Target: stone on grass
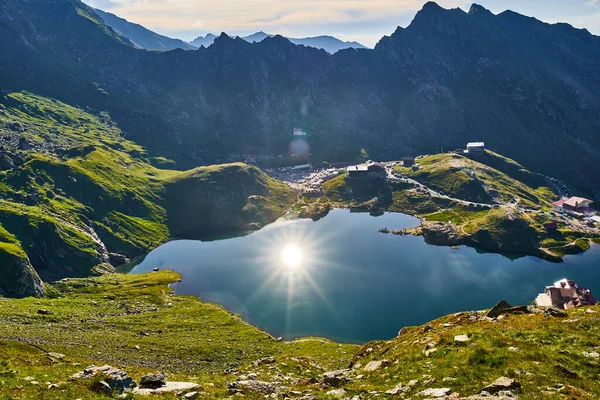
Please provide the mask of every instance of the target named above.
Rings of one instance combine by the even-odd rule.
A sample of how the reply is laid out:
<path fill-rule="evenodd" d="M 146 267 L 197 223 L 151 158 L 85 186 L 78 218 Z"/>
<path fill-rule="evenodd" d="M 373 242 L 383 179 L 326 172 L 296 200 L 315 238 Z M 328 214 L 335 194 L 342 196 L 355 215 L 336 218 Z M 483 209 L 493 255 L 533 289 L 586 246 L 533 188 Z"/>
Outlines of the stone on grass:
<path fill-rule="evenodd" d="M 49 352 L 45 355 L 53 359 L 60 360 L 64 359 L 65 357 L 65 355 L 60 353 L 53 352 Z"/>
<path fill-rule="evenodd" d="M 492 394 L 497 394 L 502 391 L 520 392 L 521 388 L 521 384 L 517 381 L 511 378 L 505 377 L 500 377 L 495 381 L 491 384 L 483 388 L 481 392 L 486 392 Z"/>
<path fill-rule="evenodd" d="M 462 334 L 454 337 L 454 341 L 456 342 L 460 342 L 462 343 L 467 342 L 471 339 L 467 336 L 468 335 Z"/>
<path fill-rule="evenodd" d="M 199 384 L 191 382 L 167 382 L 164 386 L 156 388 L 140 388 L 140 387 L 133 389 L 132 393 L 142 395 L 150 395 L 161 394 L 176 393 L 178 394 L 186 392 L 195 391 L 204 391 L 203 387 Z"/>
<path fill-rule="evenodd" d="M 600 358 L 600 353 L 596 352 L 583 352 L 583 356 L 587 358 Z"/>
<path fill-rule="evenodd" d="M 332 387 L 337 387 L 343 384 L 348 382 L 350 380 L 345 375 L 351 370 L 346 369 L 344 370 L 340 370 L 330 371 L 323 374 L 323 378 L 322 383 L 325 385 Z"/>
<path fill-rule="evenodd" d="M 337 397 L 341 397 L 345 396 L 346 392 L 343 388 L 339 388 L 341 389 L 336 389 L 328 391 L 327 394 L 327 395 Z"/>
<path fill-rule="evenodd" d="M 545 310 L 544 315 L 546 316 L 563 318 L 568 317 L 568 314 L 564 311 L 554 307 L 550 307 Z"/>
<path fill-rule="evenodd" d="M 499 302 L 493 307 L 490 310 L 486 315 L 489 318 L 497 318 L 502 312 L 503 311 L 512 307 L 509 303 L 504 300 L 502 300 Z"/>
<path fill-rule="evenodd" d="M 450 388 L 429 388 L 417 393 L 417 395 L 422 397 L 437 398 L 441 398 L 451 393 L 452 389 Z"/>
<path fill-rule="evenodd" d="M 370 372 L 375 371 L 381 367 L 382 363 L 382 361 L 370 361 L 363 369 Z"/>
<path fill-rule="evenodd" d="M 155 389 L 166 385 L 167 379 L 167 375 L 161 372 L 154 374 L 149 374 L 142 377 L 140 383 L 140 388 L 144 388 Z"/>
<path fill-rule="evenodd" d="M 102 380 L 98 381 L 94 381 L 91 387 L 91 390 L 95 392 L 102 393 L 108 395 L 110 395 L 113 391 L 112 387 L 106 382 Z"/>
<path fill-rule="evenodd" d="M 270 394 L 275 392 L 276 388 L 274 384 L 269 382 L 265 382 L 256 380 L 248 380 L 244 381 L 240 381 L 232 382 L 228 383 L 229 392 L 246 391 L 256 393 L 266 394 Z"/>
<path fill-rule="evenodd" d="M 112 391 L 122 393 L 126 390 L 134 388 L 136 386 L 136 382 L 124 371 L 108 365 L 98 367 L 94 366 L 90 367 L 79 373 L 75 374 L 70 378 L 75 379 L 83 379 L 85 380 L 100 377 L 109 385 Z"/>
<path fill-rule="evenodd" d="M 188 393 L 183 396 L 183 399 L 188 400 L 192 400 L 198 398 L 200 392 L 194 391 Z"/>
<path fill-rule="evenodd" d="M 386 391 L 385 393 L 391 395 L 397 395 L 401 393 L 407 392 L 411 388 L 407 386 L 404 386 L 400 383 L 397 385 L 392 389 Z"/>

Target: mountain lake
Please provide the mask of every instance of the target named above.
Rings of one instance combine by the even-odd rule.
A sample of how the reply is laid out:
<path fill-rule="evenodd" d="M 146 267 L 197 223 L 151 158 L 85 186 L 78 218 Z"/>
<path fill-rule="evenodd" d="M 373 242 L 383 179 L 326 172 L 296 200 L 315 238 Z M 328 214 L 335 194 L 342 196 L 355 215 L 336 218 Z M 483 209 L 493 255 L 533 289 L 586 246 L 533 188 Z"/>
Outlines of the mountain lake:
<path fill-rule="evenodd" d="M 387 213 L 378 217 L 339 209 L 318 221 L 307 220 L 279 221 L 249 235 L 210 241 L 177 240 L 166 243 L 149 253 L 130 273 L 144 273 L 156 268 L 173 270 L 181 273 L 183 281 L 173 284 L 176 294 L 195 295 L 205 301 L 217 303 L 242 316 L 245 320 L 277 337 L 289 339 L 304 336 L 317 336 L 345 342 L 364 342 L 395 337 L 402 326 L 420 325 L 449 313 L 486 309 L 503 299 L 514 305 L 530 304 L 545 287 L 562 278 L 570 278 L 600 296 L 600 246 L 594 246 L 585 253 L 566 257 L 564 263 L 552 263 L 533 257 L 509 257 L 501 254 L 487 253 L 463 246 L 458 249 L 428 245 L 422 237 L 381 234 L 379 228 L 400 229 L 419 226 L 418 218 L 396 213 Z"/>

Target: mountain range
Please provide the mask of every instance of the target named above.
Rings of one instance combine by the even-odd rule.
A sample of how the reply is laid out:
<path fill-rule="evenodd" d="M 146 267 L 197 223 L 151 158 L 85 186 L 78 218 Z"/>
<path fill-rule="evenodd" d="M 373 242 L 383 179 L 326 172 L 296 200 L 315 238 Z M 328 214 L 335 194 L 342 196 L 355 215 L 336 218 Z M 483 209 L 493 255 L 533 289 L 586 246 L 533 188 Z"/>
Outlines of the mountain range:
<path fill-rule="evenodd" d="M 409 26 L 381 39 L 374 49 L 344 49 L 332 55 L 312 47 L 298 46 L 282 36 L 268 37 L 254 44 L 222 33 L 210 47 L 192 51 L 155 52 L 137 48 L 134 43 L 105 24 L 96 11 L 77 0 L 6 0 L 0 4 L 0 54 L 0 87 L 5 90 L 27 90 L 85 108 L 96 113 L 107 111 L 129 139 L 145 146 L 150 152 L 174 159 L 179 168 L 238 159 L 242 153 L 267 158 L 287 154 L 294 127 L 305 130 L 314 161 L 353 160 L 362 155 L 381 159 L 464 147 L 467 141 L 486 141 L 486 146 L 519 161 L 524 167 L 558 177 L 590 197 L 600 192 L 598 169 L 600 150 L 600 38 L 566 24 L 549 24 L 509 11 L 496 15 L 476 4 L 467 12 L 460 9 L 445 9 L 432 2 L 425 4 Z"/>
<path fill-rule="evenodd" d="M 291 42 L 298 45 L 302 45 L 324 50 L 331 54 L 333 54 L 341 50 L 350 48 L 361 49 L 367 48 L 358 42 L 346 42 L 332 36 L 322 35 L 322 36 L 302 38 L 286 38 Z M 217 36 L 209 33 L 205 36 L 200 36 L 190 43 L 192 45 L 196 47 L 204 46 L 205 47 L 211 46 Z M 273 37 L 274 35 L 260 31 L 248 36 L 240 37 L 249 43 L 260 42 L 268 37 Z"/>
<path fill-rule="evenodd" d="M 213 43 L 217 36 L 210 33 L 205 36 L 200 36 L 189 43 L 187 43 L 179 39 L 174 39 L 154 32 L 138 24 L 132 23 L 111 13 L 106 12 L 99 9 L 95 9 L 96 12 L 105 23 L 140 48 L 150 50 L 171 50 L 175 49 L 194 50 L 202 46 L 207 47 Z M 340 50 L 348 48 L 367 48 L 357 42 L 345 42 L 332 36 L 316 36 L 318 37 L 298 38 L 288 38 L 292 43 L 322 49 L 332 54 Z M 261 41 L 268 37 L 274 36 L 261 31 L 241 38 L 251 43 Z"/>
<path fill-rule="evenodd" d="M 138 24 L 132 23 L 111 13 L 96 9 L 95 11 L 107 25 L 111 27 L 120 34 L 128 39 L 140 48 L 151 50 L 170 50 L 174 49 L 193 50 L 197 48 L 181 40 L 167 37 L 156 33 Z"/>

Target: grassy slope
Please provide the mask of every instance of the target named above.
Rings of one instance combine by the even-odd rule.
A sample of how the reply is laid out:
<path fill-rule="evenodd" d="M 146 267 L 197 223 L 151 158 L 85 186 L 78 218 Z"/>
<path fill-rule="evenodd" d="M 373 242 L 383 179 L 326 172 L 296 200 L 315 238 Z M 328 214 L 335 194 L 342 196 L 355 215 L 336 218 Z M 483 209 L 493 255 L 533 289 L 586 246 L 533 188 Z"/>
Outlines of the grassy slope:
<path fill-rule="evenodd" d="M 168 224 L 173 236 L 198 237 L 210 236 L 222 231 L 251 230 L 259 228 L 281 216 L 296 200 L 296 194 L 286 185 L 269 177 L 257 168 L 241 163 L 202 167 L 172 176 L 165 180 L 166 185 L 165 206 L 168 211 Z"/>
<path fill-rule="evenodd" d="M 369 343 L 360 348 L 354 345 L 339 345 L 326 340 L 302 339 L 290 342 L 279 342 L 216 305 L 203 302 L 192 296 L 171 296 L 167 284 L 179 278 L 176 273 L 163 271 L 144 275 L 114 275 L 61 282 L 48 290 L 50 297 L 42 299 L 0 300 L 0 396 L 29 399 L 104 398 L 92 392 L 83 384 L 71 382 L 50 390 L 44 382 L 66 382 L 68 377 L 91 363 L 98 365 L 106 363 L 122 367 L 138 381 L 142 374 L 159 370 L 167 372 L 172 380 L 189 380 L 202 383 L 211 398 L 227 398 L 226 382 L 235 380 L 238 374 L 256 372 L 258 380 L 269 381 L 280 380 L 287 392 L 308 390 L 321 399 L 326 399 L 329 388 L 298 382 L 297 378 L 320 378 L 324 372 L 354 365 L 353 380 L 344 386 L 350 397 L 366 391 L 377 391 L 381 398 L 397 398 L 383 393 L 399 384 L 415 379 L 420 382 L 405 395 L 412 398 L 417 391 L 432 387 L 448 387 L 464 395 L 475 394 L 484 386 L 502 375 L 514 377 L 524 385 L 522 399 L 538 399 L 546 388 L 560 383 L 567 386 L 562 391 L 544 395 L 550 399 L 574 398 L 591 400 L 600 397 L 600 360 L 581 356 L 583 352 L 599 351 L 600 335 L 597 313 L 589 313 L 584 309 L 569 310 L 569 318 L 551 318 L 540 315 L 510 315 L 497 323 L 486 320 L 471 321 L 467 313 L 446 316 L 430 323 L 433 329 L 425 333 L 421 327 L 405 328 L 397 339 Z M 389 360 L 389 366 L 367 373 L 361 369 L 369 360 Z M 53 362 L 40 349 L 66 354 L 65 361 Z M 253 366 L 252 362 L 266 356 L 275 356 L 275 364 Z M 466 346 L 452 341 L 457 334 L 466 334 L 472 339 Z M 577 378 L 565 376 L 557 368 L 558 363 L 578 374 Z M 34 385 L 23 379 L 29 375 L 42 384 Z M 436 347 L 438 351 L 426 357 L 424 350 Z M 51 311 L 50 315 L 36 314 L 42 308 Z M 265 398 L 261 395 L 247 394 L 248 398 Z M 508 347 L 516 347 L 521 351 L 510 351 Z M 456 380 L 444 381 L 447 376 Z"/>
<path fill-rule="evenodd" d="M 386 210 L 420 216 L 431 222 L 437 221 L 453 225 L 453 229 L 464 238 L 463 242 L 486 250 L 531 255 L 557 260 L 564 255 L 583 251 L 589 247 L 589 240 L 598 239 L 593 235 L 587 236 L 570 231 L 560 224 L 558 232 L 548 233 L 542 225 L 553 220 L 548 214 L 522 211 L 516 207 L 510 209 L 500 208 L 491 209 L 457 203 L 448 199 L 433 197 L 407 183 L 394 183 L 378 180 L 347 179 L 344 174 L 323 183 L 324 198 L 319 199 L 318 204 L 328 203 L 332 206 L 344 206 L 360 208 L 372 211 Z M 510 203 L 517 199 L 519 205 L 535 209 L 550 210 L 550 205 L 557 197 L 546 185 L 544 178 L 527 170 L 512 160 L 492 152 L 488 151 L 468 158 L 462 155 L 442 154 L 423 157 L 417 160 L 420 168 L 414 172 L 412 168 L 396 167 L 396 172 L 412 178 L 433 189 L 455 198 L 475 202 L 494 203 Z M 308 212 L 314 208 L 308 200 L 298 205 L 298 209 Z"/>
<path fill-rule="evenodd" d="M 216 397 L 224 396 L 226 380 L 234 380 L 234 376 L 223 374 L 226 369 L 248 369 L 253 361 L 263 357 L 276 356 L 279 362 L 277 373 L 293 372 L 297 376 L 314 377 L 326 370 L 342 368 L 348 365 L 357 345 L 338 345 L 326 340 L 306 340 L 284 343 L 251 326 L 218 305 L 205 303 L 192 296 L 171 297 L 167 284 L 180 278 L 178 274 L 166 271 L 145 275 L 123 275 L 117 274 L 85 279 L 74 279 L 59 283 L 49 290 L 50 298 L 0 301 L 0 359 L 9 360 L 5 370 L 16 370 L 16 374 L 6 373 L 0 376 L 3 383 L 0 395 L 13 395 L 22 398 L 97 398 L 84 385 L 69 384 L 62 390 L 47 390 L 45 385 L 23 385 L 25 376 L 35 376 L 39 382 L 64 382 L 71 375 L 91 363 L 107 363 L 124 367 L 137 381 L 143 373 L 155 370 L 165 370 L 172 380 L 194 380 L 200 382 Z M 10 342 L 11 337 L 34 344 L 48 351 L 60 352 L 68 356 L 68 361 L 53 365 L 38 349 Z M 35 312 L 42 307 L 53 314 L 44 316 Z M 273 379 L 265 374 L 274 372 L 265 366 L 263 379 Z M 79 362 L 83 366 L 75 366 L 72 362 Z M 149 336 L 139 335 L 142 330 Z M 60 334 L 67 331 L 69 335 Z"/>
<path fill-rule="evenodd" d="M 547 186 L 546 182 L 540 177 L 528 171 L 514 161 L 487 150 L 485 153 L 468 157 L 456 154 L 442 154 L 423 157 L 417 160 L 420 167 L 416 172 L 409 168 L 397 167 L 397 171 L 415 179 L 435 190 L 440 191 L 453 197 L 475 202 L 490 203 L 494 201 L 509 203 L 515 198 L 519 199 L 519 203 L 526 206 L 535 207 L 549 206 L 557 197 Z"/>
<path fill-rule="evenodd" d="M 59 102 L 26 93 L 13 93 L 0 99 L 0 132 L 6 140 L 7 153 L 13 165 L 0 172 L 0 227 L 15 239 L 0 247 L 2 254 L 15 247 L 28 255 L 32 265 L 44 280 L 54 280 L 69 276 L 81 277 L 111 269 L 108 251 L 131 257 L 144 253 L 168 239 L 172 233 L 191 238 L 209 233 L 226 220 L 225 229 L 238 231 L 245 230 L 250 226 L 260 226 L 277 218 L 295 201 L 294 193 L 284 185 L 269 178 L 256 168 L 243 165 L 216 166 L 184 172 L 157 169 L 152 164 L 169 165 L 165 160 L 148 157 L 143 148 L 123 138 L 122 133 L 104 113 L 97 116 Z M 17 141 L 25 139 L 29 144 L 29 149 L 17 150 Z M 194 231 L 187 229 L 189 221 L 202 221 Z M 219 192 L 218 203 L 210 194 L 215 190 Z M 219 207 L 219 216 L 211 217 L 214 207 Z M 9 267 L 3 263 L 0 274 L 5 273 Z M 193 194 L 185 192 L 188 187 L 194 187 Z"/>

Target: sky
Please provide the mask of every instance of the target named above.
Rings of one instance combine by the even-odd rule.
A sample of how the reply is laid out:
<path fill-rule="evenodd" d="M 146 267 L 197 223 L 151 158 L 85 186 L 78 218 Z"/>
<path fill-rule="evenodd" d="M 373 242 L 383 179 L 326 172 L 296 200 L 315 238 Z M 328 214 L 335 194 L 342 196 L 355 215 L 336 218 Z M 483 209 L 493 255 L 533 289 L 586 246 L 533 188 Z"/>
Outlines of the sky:
<path fill-rule="evenodd" d="M 89 5 L 115 14 L 161 34 L 189 41 L 202 34 L 226 32 L 231 35 L 245 35 L 260 31 L 292 37 L 305 37 L 321 35 L 331 35 L 347 41 L 357 41 L 372 48 L 382 36 L 392 34 L 398 26 L 406 27 L 426 1 L 422 0 L 82 0 Z M 479 0 L 478 3 L 496 13 L 509 9 L 548 22 L 566 22 L 580 28 L 586 28 L 595 35 L 600 35 L 600 0 Z M 459 7 L 467 12 L 472 2 L 460 0 L 438 0 L 438 4 L 446 8 Z"/>

